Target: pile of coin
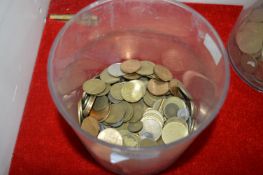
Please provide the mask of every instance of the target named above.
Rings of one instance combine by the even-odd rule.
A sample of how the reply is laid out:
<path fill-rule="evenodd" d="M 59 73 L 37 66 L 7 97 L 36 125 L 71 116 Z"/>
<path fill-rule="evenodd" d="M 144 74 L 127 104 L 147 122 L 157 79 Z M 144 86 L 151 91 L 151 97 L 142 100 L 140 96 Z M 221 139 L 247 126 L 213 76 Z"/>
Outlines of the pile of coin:
<path fill-rule="evenodd" d="M 82 129 L 91 135 L 106 142 L 118 145 L 130 147 L 143 147 L 156 146 L 162 144 L 169 144 L 189 135 L 194 129 L 195 122 L 194 118 L 195 106 L 191 96 L 187 90 L 179 80 L 173 78 L 172 73 L 164 66 L 155 64 L 149 61 L 142 61 L 131 59 L 120 63 L 116 63 L 111 65 L 104 70 L 97 76 L 84 82 L 83 87 L 83 94 L 78 103 L 78 120 Z"/>
<path fill-rule="evenodd" d="M 242 54 L 236 58 L 240 63 L 241 68 L 242 68 L 247 74 L 252 75 L 259 81 L 263 82 L 263 7 L 259 7 L 259 8 L 254 9 L 244 22 L 242 23 L 235 36 L 235 40 L 237 45 L 239 49 Z"/>

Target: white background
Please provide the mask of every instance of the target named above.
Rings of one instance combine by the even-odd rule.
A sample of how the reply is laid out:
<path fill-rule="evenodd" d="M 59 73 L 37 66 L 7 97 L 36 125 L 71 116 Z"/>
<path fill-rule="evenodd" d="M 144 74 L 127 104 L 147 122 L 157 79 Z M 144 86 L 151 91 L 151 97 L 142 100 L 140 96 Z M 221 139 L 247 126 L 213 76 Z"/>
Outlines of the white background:
<path fill-rule="evenodd" d="M 0 77 L 0 106 L 1 110 L 0 119 L 0 175 L 4 174 L 8 174 L 8 171 L 18 131 L 26 99 L 34 65 L 43 28 L 48 7 L 49 0 L 0 0 Z M 255 0 L 181 0 L 185 2 L 208 3 L 242 4 L 247 5 L 253 2 Z"/>

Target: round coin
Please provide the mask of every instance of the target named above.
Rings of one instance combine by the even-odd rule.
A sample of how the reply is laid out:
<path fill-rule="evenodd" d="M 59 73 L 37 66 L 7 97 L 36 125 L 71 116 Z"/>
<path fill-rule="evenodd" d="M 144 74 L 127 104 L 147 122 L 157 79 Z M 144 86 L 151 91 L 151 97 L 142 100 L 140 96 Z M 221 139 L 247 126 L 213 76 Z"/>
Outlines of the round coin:
<path fill-rule="evenodd" d="M 99 96 L 103 96 L 108 94 L 111 88 L 111 85 L 107 83 L 106 82 L 106 87 L 104 91 L 96 95 Z"/>
<path fill-rule="evenodd" d="M 139 142 L 140 140 L 139 136 L 126 130 L 119 130 L 120 134 L 122 135 L 123 141 L 123 145 L 129 147 L 137 147 L 139 146 Z"/>
<path fill-rule="evenodd" d="M 141 68 L 136 72 L 139 74 L 144 76 L 151 75 L 154 73 L 154 68 L 155 64 L 153 62 L 149 61 L 141 61 Z"/>
<path fill-rule="evenodd" d="M 120 101 L 124 99 L 123 98 L 121 92 L 122 88 L 124 84 L 122 81 L 121 83 L 117 83 L 111 86 L 110 93 L 113 98 Z"/>
<path fill-rule="evenodd" d="M 179 84 L 181 84 L 181 82 L 180 81 L 176 79 L 172 79 L 169 83 L 169 89 L 172 95 L 177 96 L 179 96 Z"/>
<path fill-rule="evenodd" d="M 131 121 L 131 119 L 133 116 L 134 111 L 133 113 L 133 107 L 130 103 L 123 101 L 123 102 L 125 106 L 125 112 L 126 110 L 125 115 L 123 121 L 126 122 L 128 122 L 130 119 Z"/>
<path fill-rule="evenodd" d="M 170 122 L 165 125 L 162 131 L 162 138 L 165 144 L 168 144 L 176 141 L 182 138 L 187 136 L 188 134 L 188 127 L 184 123 L 178 122 Z"/>
<path fill-rule="evenodd" d="M 122 64 L 120 63 L 117 63 L 110 65 L 107 69 L 108 72 L 111 76 L 118 77 L 125 75 L 125 73 L 121 71 L 120 65 Z"/>
<path fill-rule="evenodd" d="M 143 129 L 138 133 L 142 136 L 145 133 L 143 132 L 151 133 L 153 137 L 153 140 L 158 140 L 161 135 L 162 131 L 162 126 L 160 122 L 155 118 L 151 117 L 153 118 L 149 118 L 142 120 L 143 125 Z"/>
<path fill-rule="evenodd" d="M 139 80 L 132 80 L 124 84 L 121 90 L 121 94 L 124 100 L 126 100 L 128 102 L 136 102 L 140 100 L 145 94 L 146 90 L 146 88 L 143 82 Z"/>
<path fill-rule="evenodd" d="M 122 103 L 116 103 L 118 104 L 113 104 L 109 105 L 111 106 L 110 112 L 108 118 L 104 121 L 109 124 L 114 124 L 120 122 L 122 120 L 123 120 L 125 113 L 125 108 L 124 108 Z"/>
<path fill-rule="evenodd" d="M 138 132 L 142 129 L 143 125 L 144 124 L 140 121 L 139 121 L 135 123 L 129 123 L 128 125 L 128 129 L 129 131 L 134 133 Z"/>
<path fill-rule="evenodd" d="M 88 81 L 84 82 L 83 86 L 83 90 L 89 94 L 94 95 L 96 95 L 104 91 L 106 87 L 106 85 L 104 81 L 97 79 L 89 79 L 91 80 L 86 80 Z"/>
<path fill-rule="evenodd" d="M 139 143 L 140 147 L 149 147 L 158 146 L 157 142 L 153 141 L 155 140 L 149 139 L 145 138 L 147 139 L 142 139 Z"/>
<path fill-rule="evenodd" d="M 162 96 L 157 96 L 153 95 L 147 91 L 146 92 L 143 98 L 144 101 L 148 106 L 153 107 L 154 103 L 158 100 L 164 97 Z"/>
<path fill-rule="evenodd" d="M 105 96 L 100 96 L 102 97 L 97 97 L 94 103 L 93 108 L 95 111 L 100 111 L 104 109 L 109 106 L 109 102 L 107 97 Z"/>
<path fill-rule="evenodd" d="M 173 103 L 168 103 L 163 107 L 164 115 L 168 118 L 169 118 L 177 115 L 179 110 L 179 106 L 178 108 L 177 104 Z"/>
<path fill-rule="evenodd" d="M 161 65 L 155 65 L 154 70 L 155 75 L 163 81 L 170 81 L 173 77 L 172 73 L 165 67 Z"/>
<path fill-rule="evenodd" d="M 83 113 L 81 99 L 78 103 L 78 121 L 81 126 L 83 119 Z"/>
<path fill-rule="evenodd" d="M 97 120 L 97 121 L 101 122 L 107 119 L 109 115 L 110 111 L 110 106 L 107 106 L 107 107 L 100 111 L 95 111 L 93 108 L 90 112 L 90 116 Z"/>
<path fill-rule="evenodd" d="M 141 64 L 140 61 L 133 59 L 129 59 L 131 60 L 127 60 L 122 63 L 120 67 L 123 72 L 128 73 L 134 73 L 140 69 L 141 68 Z"/>
<path fill-rule="evenodd" d="M 93 106 L 96 99 L 96 96 L 90 96 L 88 99 L 88 100 L 87 104 L 83 110 L 83 115 L 84 117 L 88 116 Z"/>
<path fill-rule="evenodd" d="M 135 80 L 140 78 L 141 76 L 140 75 L 136 73 L 131 73 L 133 74 L 125 74 L 123 77 L 126 79 L 131 80 Z"/>
<path fill-rule="evenodd" d="M 91 117 L 88 117 L 84 119 L 81 125 L 81 129 L 82 129 L 91 135 L 97 137 L 98 134 L 100 129 L 99 126 L 99 125 L 98 121 Z"/>
<path fill-rule="evenodd" d="M 159 96 L 166 94 L 169 90 L 168 82 L 159 81 L 155 79 L 151 79 L 148 83 L 148 86 L 147 87 L 150 93 L 154 95 Z"/>
<path fill-rule="evenodd" d="M 131 104 L 133 108 L 133 115 L 131 119 L 130 118 L 130 122 L 138 122 L 143 117 L 144 109 L 144 103 L 141 101 L 134 103 Z"/>
<path fill-rule="evenodd" d="M 109 74 L 107 69 L 105 69 L 100 75 L 100 79 L 106 83 L 111 84 L 115 83 L 120 81 L 120 78 L 119 77 L 115 77 Z"/>
<path fill-rule="evenodd" d="M 106 142 L 109 143 L 122 146 L 123 144 L 123 140 L 121 135 L 118 130 L 111 128 L 107 128 L 100 132 L 97 138 Z"/>

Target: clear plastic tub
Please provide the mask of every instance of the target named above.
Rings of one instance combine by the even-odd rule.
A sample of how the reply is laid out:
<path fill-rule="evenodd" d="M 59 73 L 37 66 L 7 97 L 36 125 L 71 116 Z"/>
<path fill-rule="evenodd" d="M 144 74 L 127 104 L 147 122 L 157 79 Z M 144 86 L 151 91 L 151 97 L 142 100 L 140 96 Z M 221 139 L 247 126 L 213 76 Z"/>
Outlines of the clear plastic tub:
<path fill-rule="evenodd" d="M 232 31 L 228 42 L 228 51 L 231 63 L 234 69 L 241 79 L 245 82 L 251 87 L 260 92 L 263 92 L 263 0 L 257 0 L 252 6 L 243 10 L 240 15 L 235 26 Z"/>
<path fill-rule="evenodd" d="M 95 2 L 82 10 L 71 20 L 65 25 L 58 35 L 51 49 L 48 64 L 48 79 L 50 92 L 55 103 L 62 116 L 73 129 L 94 158 L 107 169 L 119 174 L 143 174 L 156 173 L 164 169 L 173 163 L 205 128 L 214 120 L 222 105 L 227 94 L 229 83 L 229 66 L 227 54 L 220 38 L 212 26 L 199 14 L 187 6 L 183 4 L 170 0 L 106 0 Z M 152 61 L 168 67 L 176 78 L 182 81 L 193 97 L 194 102 L 196 106 L 194 118 L 196 122 L 195 131 L 185 138 L 171 144 L 148 148 L 132 148 L 122 147 L 103 142 L 81 130 L 77 120 L 77 102 L 81 95 L 81 86 L 84 81 L 96 75 L 111 64 L 133 58 Z"/>

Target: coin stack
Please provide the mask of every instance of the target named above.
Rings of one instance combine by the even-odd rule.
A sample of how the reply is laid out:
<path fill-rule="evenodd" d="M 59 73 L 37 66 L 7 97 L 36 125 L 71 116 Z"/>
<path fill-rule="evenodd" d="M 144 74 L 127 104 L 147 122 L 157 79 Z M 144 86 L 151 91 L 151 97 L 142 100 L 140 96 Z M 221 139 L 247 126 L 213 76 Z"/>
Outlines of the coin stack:
<path fill-rule="evenodd" d="M 259 7 L 259 8 L 254 9 L 248 17 L 246 21 L 242 23 L 235 36 L 235 40 L 239 50 L 241 51 L 241 55 L 240 56 L 236 56 L 240 65 L 242 69 L 246 74 L 251 75 L 252 75 L 252 77 L 256 78 L 256 81 L 263 82 L 263 7 Z"/>
<path fill-rule="evenodd" d="M 169 144 L 189 135 L 194 129 L 194 120 L 193 118 L 195 107 L 190 94 L 180 81 L 174 78 L 171 72 L 164 66 L 155 64 L 149 61 L 141 61 L 133 59 L 120 63 L 116 63 L 111 65 L 104 70 L 97 76 L 84 82 L 83 87 L 83 94 L 78 104 L 78 120 L 82 129 L 91 135 L 106 142 L 113 144 L 130 147 L 143 147 L 156 146 L 162 144 Z"/>

